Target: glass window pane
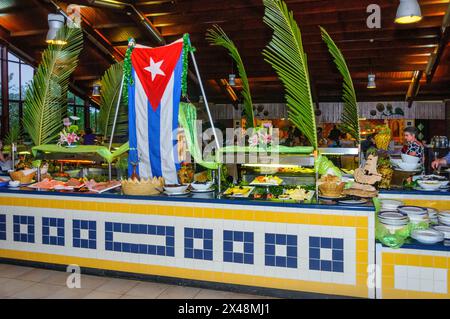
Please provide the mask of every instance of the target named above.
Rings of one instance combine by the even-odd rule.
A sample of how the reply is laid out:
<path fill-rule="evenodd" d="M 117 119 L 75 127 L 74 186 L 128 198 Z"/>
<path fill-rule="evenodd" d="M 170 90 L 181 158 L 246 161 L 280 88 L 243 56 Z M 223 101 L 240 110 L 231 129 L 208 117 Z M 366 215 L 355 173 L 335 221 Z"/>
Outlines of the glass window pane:
<path fill-rule="evenodd" d="M 9 81 L 9 99 L 14 100 L 19 100 L 19 64 L 10 62 L 8 63 Z"/>
<path fill-rule="evenodd" d="M 74 104 L 74 99 L 75 101 L 74 95 L 73 93 L 69 91 L 68 94 L 68 103 L 70 104 Z"/>
<path fill-rule="evenodd" d="M 81 106 L 79 105 L 84 106 L 84 100 L 80 98 L 77 96 L 75 98 L 75 105 L 79 106 Z"/>
<path fill-rule="evenodd" d="M 9 102 L 9 124 L 10 128 L 19 125 L 19 103 L 17 102 Z"/>
<path fill-rule="evenodd" d="M 90 107 L 90 127 L 92 128 L 93 132 L 95 132 L 97 131 L 98 115 L 99 110 L 98 110 L 94 107 Z"/>
<path fill-rule="evenodd" d="M 26 64 L 22 64 L 21 67 L 21 87 L 22 93 L 21 97 L 23 101 L 25 98 L 25 93 L 28 86 L 32 81 L 33 80 L 34 70 L 32 67 Z"/>
<path fill-rule="evenodd" d="M 80 130 L 84 130 L 84 107 L 77 107 L 76 109 L 77 117 L 81 118 L 76 123 L 78 126 Z"/>
<path fill-rule="evenodd" d="M 9 52 L 8 53 L 8 60 L 10 61 L 19 62 L 19 60 L 13 53 Z"/>

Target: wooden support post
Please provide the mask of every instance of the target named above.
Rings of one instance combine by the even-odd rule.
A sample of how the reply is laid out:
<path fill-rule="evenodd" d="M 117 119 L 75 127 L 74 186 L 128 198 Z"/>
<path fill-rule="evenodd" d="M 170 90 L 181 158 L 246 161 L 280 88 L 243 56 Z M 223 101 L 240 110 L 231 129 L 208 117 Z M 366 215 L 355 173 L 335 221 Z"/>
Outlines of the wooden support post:
<path fill-rule="evenodd" d="M 1 83 L 3 84 L 1 88 L 2 92 L 1 93 L 2 106 L 1 125 L 1 130 L 0 134 L 3 139 L 9 131 L 9 97 L 8 86 L 9 88 L 8 81 L 8 63 L 7 58 L 8 60 L 7 47 L 3 45 L 0 49 L 1 63 Z"/>

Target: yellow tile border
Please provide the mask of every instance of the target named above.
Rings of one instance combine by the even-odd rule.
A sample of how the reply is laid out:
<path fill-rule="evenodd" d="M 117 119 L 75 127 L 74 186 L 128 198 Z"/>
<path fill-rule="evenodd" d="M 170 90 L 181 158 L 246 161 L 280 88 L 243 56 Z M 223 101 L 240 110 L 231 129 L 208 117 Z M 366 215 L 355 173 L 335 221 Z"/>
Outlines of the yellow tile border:
<path fill-rule="evenodd" d="M 252 221 L 276 222 L 280 223 L 299 224 L 328 226 L 368 228 L 368 216 L 370 212 L 365 216 L 340 216 L 329 214 L 324 211 L 316 213 L 297 213 L 277 212 L 254 210 L 250 207 L 247 210 L 240 207 L 232 208 L 224 208 L 220 207 L 216 208 L 170 206 L 134 204 L 122 204 L 99 202 L 89 202 L 70 200 L 38 199 L 24 197 L 22 201 L 11 197 L 0 197 L 0 206 L 16 206 L 31 207 L 54 208 L 58 209 L 116 213 L 138 214 L 168 216 L 218 219 Z M 280 206 L 280 210 L 284 209 Z"/>
<path fill-rule="evenodd" d="M 333 284 L 327 283 L 288 279 L 248 275 L 231 273 L 227 273 L 162 266 L 140 264 L 103 260 L 88 258 L 74 257 L 37 253 L 8 250 L 0 249 L 0 256 L 5 258 L 66 265 L 75 264 L 84 267 L 117 271 L 148 275 L 152 275 L 216 282 L 231 284 L 290 290 L 306 292 L 361 297 L 368 297 L 368 289 L 365 285 L 365 277 L 364 280 L 364 286 L 358 285 Z M 362 280 L 357 280 L 360 284 Z"/>
<path fill-rule="evenodd" d="M 396 299 L 400 298 L 417 299 L 450 299 L 450 257 L 444 257 L 428 255 L 406 254 L 402 254 L 387 252 L 382 252 L 382 299 Z M 447 268 L 447 294 L 414 291 L 398 289 L 395 288 L 394 277 L 394 268 L 396 265 L 411 266 L 437 268 Z"/>

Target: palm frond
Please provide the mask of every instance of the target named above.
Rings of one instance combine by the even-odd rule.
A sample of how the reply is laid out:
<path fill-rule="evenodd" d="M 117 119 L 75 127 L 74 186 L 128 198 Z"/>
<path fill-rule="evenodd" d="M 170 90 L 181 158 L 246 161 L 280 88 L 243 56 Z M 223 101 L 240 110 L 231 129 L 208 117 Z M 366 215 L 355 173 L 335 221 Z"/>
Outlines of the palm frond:
<path fill-rule="evenodd" d="M 217 25 L 214 25 L 213 29 L 208 29 L 207 31 L 206 38 L 210 45 L 221 46 L 225 48 L 229 51 L 229 54 L 236 63 L 239 74 L 242 84 L 242 89 L 241 93 L 243 97 L 244 110 L 247 120 L 247 127 L 254 127 L 255 123 L 251 93 L 247 75 L 246 70 L 241 57 L 237 48 L 234 43 L 227 35 L 222 28 Z"/>
<path fill-rule="evenodd" d="M 17 143 L 19 138 L 21 134 L 21 130 L 19 125 L 17 125 L 11 127 L 10 130 L 5 137 L 4 143 L 6 144 L 4 145 L 10 145 L 14 143 Z"/>
<path fill-rule="evenodd" d="M 265 12 L 264 21 L 274 32 L 273 36 L 271 41 L 263 52 L 266 61 L 271 64 L 276 71 L 285 88 L 285 98 L 287 103 L 289 118 L 306 137 L 314 148 L 317 149 L 317 139 L 316 122 L 310 84 L 309 73 L 307 63 L 307 58 L 303 48 L 301 32 L 292 14 L 283 0 L 264 0 Z"/>
<path fill-rule="evenodd" d="M 123 62 L 120 62 L 113 65 L 106 71 L 101 80 L 101 98 L 99 114 L 99 133 L 103 135 L 105 141 L 111 134 L 112 128 L 118 100 L 123 74 Z M 125 94 L 123 94 L 120 101 L 118 116 L 116 125 L 114 135 L 119 135 L 126 134 L 128 126 L 127 125 L 128 121 L 127 112 L 127 102 L 125 98 Z"/>
<path fill-rule="evenodd" d="M 323 41 L 327 44 L 329 52 L 332 56 L 336 66 L 343 78 L 343 93 L 342 97 L 344 104 L 343 113 L 342 111 L 340 129 L 349 134 L 359 142 L 360 140 L 360 136 L 359 111 L 357 103 L 356 95 L 351 75 L 344 56 L 331 37 L 324 28 L 320 27 Z"/>
<path fill-rule="evenodd" d="M 23 122 L 24 128 L 36 146 L 50 143 L 57 137 L 58 133 L 62 128 L 62 117 L 65 116 L 67 109 L 67 95 L 70 76 L 77 66 L 78 62 L 78 58 L 83 46 L 83 36 L 81 28 L 76 28 L 62 27 L 58 33 L 57 39 L 67 43 L 63 45 L 59 44 L 50 44 L 47 49 L 43 52 L 41 62 L 26 93 L 24 105 L 24 109 Z"/>

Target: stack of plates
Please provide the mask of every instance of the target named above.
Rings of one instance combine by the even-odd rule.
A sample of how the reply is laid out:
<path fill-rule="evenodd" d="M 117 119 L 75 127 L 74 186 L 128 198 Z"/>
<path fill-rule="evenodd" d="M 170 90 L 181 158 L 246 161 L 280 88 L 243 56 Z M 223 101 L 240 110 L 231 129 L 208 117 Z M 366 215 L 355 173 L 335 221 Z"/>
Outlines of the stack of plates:
<path fill-rule="evenodd" d="M 404 203 L 400 201 L 396 200 L 383 199 L 382 201 L 381 199 L 381 209 L 382 211 L 387 210 L 395 210 L 400 206 L 404 205 Z"/>
<path fill-rule="evenodd" d="M 409 219 L 407 215 L 403 213 L 396 211 L 381 211 L 378 215 L 380 223 L 384 225 L 391 233 L 396 233 L 394 232 L 400 229 L 401 229 L 407 225 L 409 221 Z"/>
<path fill-rule="evenodd" d="M 450 211 L 443 211 L 438 214 L 438 218 L 439 224 L 446 226 L 450 226 Z"/>
<path fill-rule="evenodd" d="M 412 238 L 424 244 L 435 244 L 444 240 L 444 233 L 432 229 L 428 229 L 426 230 L 414 230 L 411 235 Z"/>
<path fill-rule="evenodd" d="M 444 238 L 450 240 L 450 226 L 436 226 L 434 227 L 433 228 L 433 229 L 444 234 Z"/>
<path fill-rule="evenodd" d="M 439 213 L 436 209 L 432 208 L 427 208 L 428 212 L 428 215 L 431 223 L 436 224 L 438 224 L 438 213 Z"/>
<path fill-rule="evenodd" d="M 413 224 L 417 224 L 422 222 L 426 222 L 428 225 L 430 222 L 428 214 L 428 210 L 426 208 L 415 206 L 398 206 L 398 211 L 408 216 L 411 223 Z"/>

